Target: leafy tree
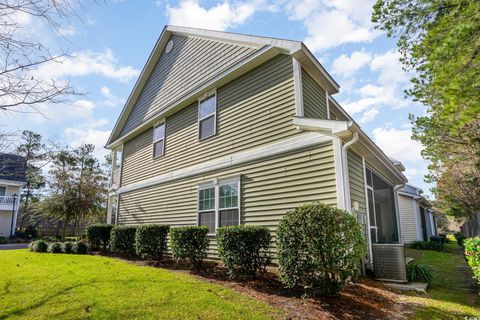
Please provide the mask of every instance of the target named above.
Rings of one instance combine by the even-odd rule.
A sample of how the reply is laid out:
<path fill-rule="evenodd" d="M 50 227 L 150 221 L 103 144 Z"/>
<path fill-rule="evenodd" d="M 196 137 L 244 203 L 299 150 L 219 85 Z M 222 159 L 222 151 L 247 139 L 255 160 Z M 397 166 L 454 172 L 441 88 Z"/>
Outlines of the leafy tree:
<path fill-rule="evenodd" d="M 84 224 L 90 221 L 94 221 L 105 215 L 106 208 L 107 186 L 107 178 L 104 173 L 100 164 L 93 154 L 94 146 L 90 144 L 85 144 L 73 150 L 66 149 L 58 152 L 52 156 L 52 168 L 50 172 L 50 193 L 41 204 L 40 209 L 48 216 L 52 216 L 63 221 L 64 228 L 73 223 L 77 228 L 77 235 Z"/>
<path fill-rule="evenodd" d="M 18 226 L 21 230 L 25 227 L 25 223 L 28 223 L 29 218 L 32 214 L 30 204 L 38 201 L 38 196 L 34 193 L 45 186 L 45 179 L 42 172 L 42 168 L 48 156 L 48 152 L 40 134 L 25 129 L 22 134 L 22 141 L 15 152 L 26 159 L 26 183 L 22 191 L 20 202 Z"/>
<path fill-rule="evenodd" d="M 413 124 L 413 138 L 424 144 L 423 157 L 430 161 L 428 181 L 437 184 L 433 190 L 438 200 L 439 209 L 457 217 L 469 217 L 480 209 L 480 33 L 480 1 L 464 0 L 409 0 L 377 0 L 372 17 L 377 28 L 386 31 L 388 36 L 398 37 L 397 44 L 402 55 L 402 62 L 406 70 L 413 71 L 415 75 L 412 79 L 412 88 L 406 91 L 406 95 L 422 103 L 428 107 L 426 115 L 417 117 L 409 116 Z"/>

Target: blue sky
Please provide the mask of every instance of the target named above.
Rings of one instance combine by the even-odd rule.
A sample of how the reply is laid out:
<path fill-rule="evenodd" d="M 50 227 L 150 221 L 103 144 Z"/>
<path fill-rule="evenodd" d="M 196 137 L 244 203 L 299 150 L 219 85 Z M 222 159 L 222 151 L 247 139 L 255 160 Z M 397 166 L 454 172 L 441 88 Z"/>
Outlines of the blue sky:
<path fill-rule="evenodd" d="M 63 32 L 68 41 L 57 36 L 34 21 L 24 21 L 26 34 L 31 37 L 41 37 L 56 53 L 67 49 L 71 56 L 60 63 L 45 65 L 35 72 L 36 76 L 70 82 L 75 89 L 87 94 L 73 98 L 69 104 L 44 105 L 39 108 L 45 115 L 17 113 L 1 114 L 0 119 L 1 130 L 18 131 L 29 129 L 41 133 L 45 138 L 61 142 L 66 145 L 76 146 L 82 143 L 94 143 L 97 147 L 97 154 L 100 158 L 107 152 L 102 148 L 146 60 L 165 24 L 171 24 L 291 39 L 304 41 L 310 49 L 341 86 L 340 93 L 334 96 L 383 150 L 403 163 L 407 169 L 406 174 L 410 182 L 421 187 L 428 193 L 428 186 L 422 181 L 427 167 L 420 155 L 421 146 L 410 139 L 411 130 L 407 114 L 424 114 L 425 107 L 404 99 L 403 90 L 409 86 L 409 75 L 403 71 L 399 62 L 394 39 L 389 39 L 381 32 L 374 30 L 370 20 L 372 0 L 300 0 L 295 2 L 279 0 L 223 1 L 201 1 L 195 0 L 167 1 L 163 0 L 123 1 L 118 0 L 100 4 L 89 3 L 78 11 L 83 21 L 75 21 Z"/>

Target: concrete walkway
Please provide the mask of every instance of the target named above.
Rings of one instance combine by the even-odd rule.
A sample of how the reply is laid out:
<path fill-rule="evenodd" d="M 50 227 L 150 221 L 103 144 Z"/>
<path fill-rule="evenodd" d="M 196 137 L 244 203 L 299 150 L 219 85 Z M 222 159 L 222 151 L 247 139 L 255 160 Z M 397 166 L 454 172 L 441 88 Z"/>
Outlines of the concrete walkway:
<path fill-rule="evenodd" d="M 19 243 L 17 244 L 0 244 L 0 250 L 8 250 L 19 249 L 23 249 L 28 247 L 28 244 L 26 243 Z"/>

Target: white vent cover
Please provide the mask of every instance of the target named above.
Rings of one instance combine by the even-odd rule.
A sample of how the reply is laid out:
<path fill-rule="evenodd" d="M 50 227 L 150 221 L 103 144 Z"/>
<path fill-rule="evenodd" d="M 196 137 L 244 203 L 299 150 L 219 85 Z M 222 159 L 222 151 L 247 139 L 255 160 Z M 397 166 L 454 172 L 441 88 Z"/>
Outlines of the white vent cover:
<path fill-rule="evenodd" d="M 171 39 L 167 44 L 165 50 L 165 51 L 167 54 L 171 52 L 174 46 L 174 43 Z"/>

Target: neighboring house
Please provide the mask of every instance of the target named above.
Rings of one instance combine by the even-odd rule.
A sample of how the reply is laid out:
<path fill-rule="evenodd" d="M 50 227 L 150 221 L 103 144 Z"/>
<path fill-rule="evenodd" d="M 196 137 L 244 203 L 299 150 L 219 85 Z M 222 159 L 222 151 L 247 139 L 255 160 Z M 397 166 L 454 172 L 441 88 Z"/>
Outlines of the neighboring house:
<path fill-rule="evenodd" d="M 434 212 L 431 208 L 429 201 L 422 195 L 423 191 L 419 188 L 408 184 L 398 191 L 400 220 L 403 240 L 404 243 L 410 243 L 416 241 L 429 241 L 431 236 L 437 235 L 436 229 L 436 224 Z"/>
<path fill-rule="evenodd" d="M 0 154 L 0 237 L 9 237 L 14 235 L 19 205 L 20 194 L 22 186 L 25 182 L 26 160 L 22 157 L 9 154 Z"/>
<path fill-rule="evenodd" d="M 214 233 L 217 227 L 242 224 L 266 226 L 274 231 L 283 215 L 298 206 L 311 201 L 320 201 L 352 212 L 363 225 L 368 253 L 366 265 L 377 272 L 377 277 L 405 280 L 404 252 L 399 229 L 396 190 L 406 183 L 401 164 L 392 162 L 372 141 L 332 97 L 340 88 L 302 42 L 180 27 L 168 26 L 163 30 L 109 138 L 107 146 L 113 153 L 113 169 L 109 200 L 108 221 L 120 224 L 166 223 L 173 226 L 192 225 L 208 225 L 211 237 L 211 256 L 215 255 Z"/>

